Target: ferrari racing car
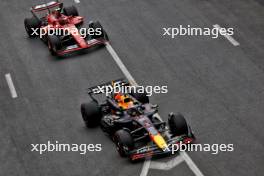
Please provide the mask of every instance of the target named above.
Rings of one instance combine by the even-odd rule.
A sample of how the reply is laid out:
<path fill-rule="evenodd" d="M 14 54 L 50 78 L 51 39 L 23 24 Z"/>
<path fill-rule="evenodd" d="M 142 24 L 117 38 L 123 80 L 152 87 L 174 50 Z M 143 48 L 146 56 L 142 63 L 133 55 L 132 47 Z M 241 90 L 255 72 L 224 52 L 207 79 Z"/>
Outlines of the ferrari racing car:
<path fill-rule="evenodd" d="M 96 22 L 90 21 L 87 28 L 82 28 L 86 30 L 81 33 L 80 29 L 83 25 L 84 18 L 80 16 L 75 6 L 63 7 L 63 3 L 57 0 L 42 4 L 34 6 L 30 9 L 33 16 L 24 20 L 25 29 L 29 36 L 30 37 L 38 37 L 42 39 L 48 46 L 49 50 L 52 55 L 65 55 L 66 53 L 70 53 L 74 51 L 85 49 L 98 45 L 104 45 L 108 40 L 107 34 L 99 22 L 97 20 Z"/>
<path fill-rule="evenodd" d="M 81 104 L 81 112 L 83 120 L 87 127 L 91 127 L 100 126 L 103 131 L 108 134 L 115 144 L 118 152 L 123 157 L 129 157 L 132 162 L 150 157 L 167 155 L 171 154 L 172 146 L 174 144 L 176 145 L 180 143 L 188 144 L 195 140 L 194 135 L 190 127 L 187 123 L 183 115 L 179 114 L 170 113 L 167 123 L 160 119 L 157 114 L 158 110 L 158 105 L 150 104 L 148 96 L 144 93 L 139 93 L 135 92 L 129 93 L 118 92 L 108 94 L 107 96 L 103 95 L 110 86 L 119 86 L 123 87 L 131 85 L 124 79 L 120 79 L 89 88 L 88 89 L 88 95 L 92 98 L 90 102 Z M 100 103 L 99 101 L 99 94 L 104 96 Z"/>

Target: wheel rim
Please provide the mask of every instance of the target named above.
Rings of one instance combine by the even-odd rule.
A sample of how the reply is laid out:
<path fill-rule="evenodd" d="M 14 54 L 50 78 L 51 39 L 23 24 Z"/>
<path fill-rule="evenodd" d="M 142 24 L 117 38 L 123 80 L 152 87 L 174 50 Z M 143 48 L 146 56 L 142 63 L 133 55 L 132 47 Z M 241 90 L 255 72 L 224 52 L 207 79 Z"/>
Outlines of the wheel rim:
<path fill-rule="evenodd" d="M 121 146 L 120 142 L 119 142 L 117 137 L 115 136 L 114 135 L 113 140 L 116 145 L 116 149 L 121 156 L 123 156 L 122 146 Z"/>
<path fill-rule="evenodd" d="M 122 157 L 125 153 L 124 150 L 124 147 L 119 143 L 121 142 L 117 142 L 117 148 L 116 146 L 117 150 Z"/>

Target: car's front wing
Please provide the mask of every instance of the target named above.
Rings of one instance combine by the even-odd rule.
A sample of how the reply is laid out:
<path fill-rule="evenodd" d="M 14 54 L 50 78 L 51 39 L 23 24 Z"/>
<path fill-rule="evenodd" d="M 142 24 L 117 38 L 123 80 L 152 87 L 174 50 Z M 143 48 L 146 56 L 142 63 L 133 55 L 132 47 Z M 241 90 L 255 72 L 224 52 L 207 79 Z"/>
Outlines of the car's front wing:
<path fill-rule="evenodd" d="M 194 138 L 190 137 L 183 135 L 185 136 L 178 136 L 171 138 L 170 139 L 166 141 L 168 145 L 168 148 L 165 150 L 163 150 L 159 148 L 154 144 L 153 143 L 146 146 L 142 147 L 139 148 L 129 152 L 129 156 L 131 161 L 139 160 L 149 158 L 163 156 L 170 155 L 174 153 L 175 146 L 173 145 L 179 145 L 181 141 L 182 144 L 189 144 L 193 142 L 194 140 Z"/>

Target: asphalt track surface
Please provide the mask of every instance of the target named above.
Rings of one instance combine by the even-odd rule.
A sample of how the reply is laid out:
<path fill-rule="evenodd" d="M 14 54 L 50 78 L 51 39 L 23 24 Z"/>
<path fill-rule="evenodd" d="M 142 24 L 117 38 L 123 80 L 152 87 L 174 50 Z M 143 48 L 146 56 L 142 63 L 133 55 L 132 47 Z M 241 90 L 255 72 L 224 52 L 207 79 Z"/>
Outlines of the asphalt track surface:
<path fill-rule="evenodd" d="M 90 20 L 100 20 L 111 38 L 111 44 L 137 82 L 142 85 L 168 85 L 169 90 L 168 94 L 157 94 L 151 97 L 152 102 L 160 105 L 160 115 L 166 120 L 168 111 L 181 112 L 185 115 L 195 132 L 199 143 L 234 143 L 234 152 L 223 152 L 217 155 L 213 155 L 207 152 L 192 152 L 188 153 L 205 176 L 225 176 L 229 175 L 252 176 L 263 176 L 264 150 L 264 48 L 264 13 L 262 1 L 229 0 L 215 1 L 195 0 L 173 1 L 169 0 L 157 1 L 137 0 L 133 1 L 123 0 L 82 0 L 77 6 L 81 15 Z M 57 59 L 51 56 L 46 47 L 40 40 L 28 39 L 23 26 L 23 19 L 30 16 L 28 8 L 37 1 L 2 0 L 0 8 L 0 115 L 0 176 L 5 175 L 33 176 L 37 175 L 66 176 L 80 176 L 84 175 L 95 176 L 130 176 L 141 175 L 142 163 L 132 164 L 128 161 L 119 157 L 111 141 L 98 129 L 86 129 L 82 121 L 79 110 L 81 103 L 88 100 L 84 89 L 90 86 L 124 76 L 106 49 L 104 48 L 63 59 Z M 163 27 L 177 26 L 180 24 L 207 27 L 217 24 L 223 27 L 235 27 L 235 33 L 234 38 L 241 44 L 235 47 L 229 41 L 222 37 L 215 39 L 208 37 L 178 37 L 174 39 L 166 39 L 161 36 Z M 73 152 L 49 153 L 42 155 L 31 151 L 30 143 L 47 143 L 48 140 L 64 143 L 100 143 L 104 146 L 102 152 L 91 152 L 83 155 Z M 149 170 L 148 175 L 185 175 L 194 175 L 184 162 L 167 171 Z M 18 97 L 14 99 L 10 96 L 10 92 L 5 77 L 7 73 L 11 74 Z M 68 0 L 64 3 L 70 5 L 75 2 Z"/>

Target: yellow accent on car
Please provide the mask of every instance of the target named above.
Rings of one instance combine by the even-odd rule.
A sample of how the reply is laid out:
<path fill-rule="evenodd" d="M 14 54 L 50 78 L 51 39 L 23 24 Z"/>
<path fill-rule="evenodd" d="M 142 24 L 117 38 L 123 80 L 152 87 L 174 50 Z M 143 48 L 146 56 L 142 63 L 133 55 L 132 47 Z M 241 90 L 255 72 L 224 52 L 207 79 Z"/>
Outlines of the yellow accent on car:
<path fill-rule="evenodd" d="M 158 134 L 154 136 L 152 136 L 153 141 L 160 149 L 164 149 L 168 147 L 168 146 L 163 137 L 159 134 Z"/>

